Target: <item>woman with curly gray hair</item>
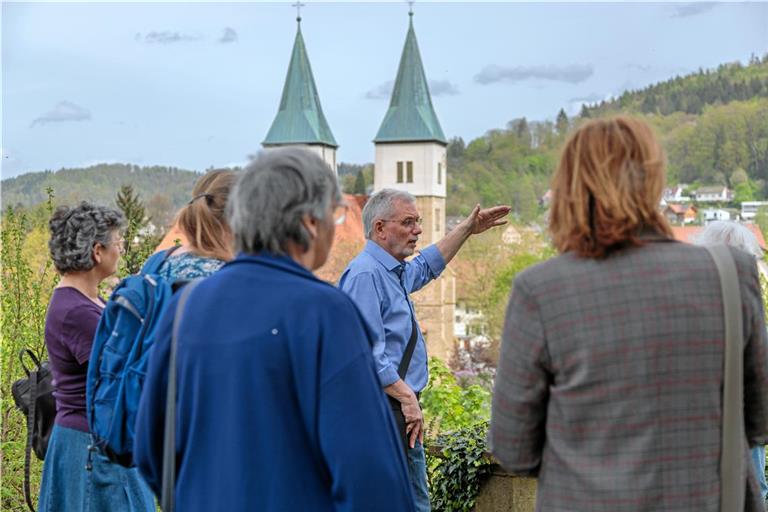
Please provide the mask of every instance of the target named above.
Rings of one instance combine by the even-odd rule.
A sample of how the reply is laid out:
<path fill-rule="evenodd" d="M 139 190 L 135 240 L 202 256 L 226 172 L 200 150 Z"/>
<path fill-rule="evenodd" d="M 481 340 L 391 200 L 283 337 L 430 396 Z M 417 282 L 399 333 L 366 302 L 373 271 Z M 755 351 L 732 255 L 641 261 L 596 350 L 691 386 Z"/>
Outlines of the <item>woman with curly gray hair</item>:
<path fill-rule="evenodd" d="M 86 416 L 86 378 L 93 337 L 105 303 L 98 290 L 99 283 L 115 273 L 122 250 L 121 230 L 126 223 L 121 211 L 84 202 L 74 208 L 60 206 L 53 214 L 49 222 L 50 235 L 49 248 L 54 265 L 61 278 L 51 297 L 46 318 L 45 340 L 54 381 L 57 412 L 45 459 L 40 494 L 39 511 L 154 511 L 154 502 L 151 493 L 135 469 L 127 469 L 111 463 L 96 451 L 89 453 L 90 437 Z"/>

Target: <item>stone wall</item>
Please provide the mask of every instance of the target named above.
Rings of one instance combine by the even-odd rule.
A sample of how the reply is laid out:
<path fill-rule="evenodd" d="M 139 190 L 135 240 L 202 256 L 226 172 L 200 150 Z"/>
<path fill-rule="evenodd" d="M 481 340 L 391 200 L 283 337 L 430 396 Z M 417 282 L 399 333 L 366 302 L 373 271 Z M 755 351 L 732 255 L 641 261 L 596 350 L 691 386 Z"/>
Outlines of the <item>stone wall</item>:
<path fill-rule="evenodd" d="M 500 466 L 494 466 L 491 476 L 482 486 L 476 502 L 475 512 L 534 512 L 536 500 L 536 479 L 509 475 Z"/>

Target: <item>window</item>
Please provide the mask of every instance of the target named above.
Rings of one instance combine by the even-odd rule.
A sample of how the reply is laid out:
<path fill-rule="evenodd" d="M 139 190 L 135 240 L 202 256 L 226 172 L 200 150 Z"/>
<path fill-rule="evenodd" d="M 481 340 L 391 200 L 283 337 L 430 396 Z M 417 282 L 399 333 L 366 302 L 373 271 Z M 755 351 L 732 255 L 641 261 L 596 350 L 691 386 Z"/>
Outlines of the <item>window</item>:
<path fill-rule="evenodd" d="M 403 181 L 403 162 L 398 160 L 397 165 L 397 183 L 402 183 Z"/>
<path fill-rule="evenodd" d="M 412 161 L 408 161 L 406 162 L 407 174 L 407 183 L 413 183 L 413 163 Z"/>
<path fill-rule="evenodd" d="M 442 182 L 442 163 L 438 163 L 437 166 L 437 184 L 441 184 Z"/>
<path fill-rule="evenodd" d="M 440 227 L 440 209 L 435 209 L 435 231 L 439 233 L 441 228 Z"/>

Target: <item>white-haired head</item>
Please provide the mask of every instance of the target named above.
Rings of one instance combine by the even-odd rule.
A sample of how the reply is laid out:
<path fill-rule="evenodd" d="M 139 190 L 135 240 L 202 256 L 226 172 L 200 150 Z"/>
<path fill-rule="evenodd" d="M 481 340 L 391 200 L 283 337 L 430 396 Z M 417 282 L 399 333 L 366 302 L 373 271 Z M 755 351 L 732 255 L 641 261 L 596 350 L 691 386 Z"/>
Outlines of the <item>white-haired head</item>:
<path fill-rule="evenodd" d="M 761 259 L 763 255 L 763 251 L 756 237 L 753 232 L 743 225 L 732 221 L 714 221 L 709 224 L 694 238 L 694 242 L 698 245 L 713 245 L 724 244 L 730 246 L 735 247 L 753 255 L 756 259 Z"/>

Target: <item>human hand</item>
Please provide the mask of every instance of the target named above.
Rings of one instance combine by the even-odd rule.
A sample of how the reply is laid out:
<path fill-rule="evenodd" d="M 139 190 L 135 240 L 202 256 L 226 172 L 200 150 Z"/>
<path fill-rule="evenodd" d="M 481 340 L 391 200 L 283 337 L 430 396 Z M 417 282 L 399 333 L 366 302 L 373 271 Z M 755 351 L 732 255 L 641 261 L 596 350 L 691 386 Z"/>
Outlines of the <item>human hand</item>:
<path fill-rule="evenodd" d="M 508 221 L 504 219 L 511 211 L 511 207 L 503 205 L 482 209 L 478 203 L 465 221 L 468 227 L 469 233 L 474 234 L 479 234 L 493 227 L 506 224 Z"/>
<path fill-rule="evenodd" d="M 401 409 L 405 418 L 406 428 L 406 434 L 408 437 L 408 443 L 411 448 L 413 448 L 417 439 L 423 443 L 423 414 L 416 398 L 415 393 L 411 398 L 404 402 L 401 402 Z"/>

